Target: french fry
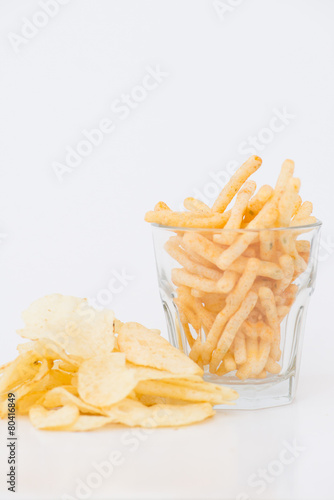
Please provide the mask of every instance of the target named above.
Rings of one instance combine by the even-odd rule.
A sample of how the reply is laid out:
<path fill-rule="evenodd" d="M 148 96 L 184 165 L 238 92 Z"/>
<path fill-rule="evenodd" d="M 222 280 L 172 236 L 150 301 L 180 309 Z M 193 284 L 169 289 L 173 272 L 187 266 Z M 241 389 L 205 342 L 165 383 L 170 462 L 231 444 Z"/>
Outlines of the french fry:
<path fill-rule="evenodd" d="M 292 283 L 286 289 L 282 295 L 285 301 L 285 305 L 291 306 L 293 303 L 295 299 L 296 295 L 298 291 L 298 287 L 297 285 Z"/>
<path fill-rule="evenodd" d="M 311 245 L 309 241 L 305 240 L 297 240 L 296 243 L 296 248 L 299 254 L 300 253 L 309 253 L 310 251 L 310 247 Z"/>
<path fill-rule="evenodd" d="M 266 340 L 261 340 L 259 343 L 258 353 L 257 355 L 257 359 L 252 371 L 252 375 L 260 375 L 263 371 L 266 365 L 269 355 L 271 347 L 270 342 L 264 341 Z"/>
<path fill-rule="evenodd" d="M 240 228 L 243 216 L 247 207 L 248 202 L 250 198 L 253 194 L 256 188 L 256 183 L 253 181 L 246 181 L 243 187 L 236 196 L 236 200 L 234 205 L 231 211 L 230 217 L 225 226 L 225 230 L 239 229 Z M 233 232 L 221 232 L 221 234 L 216 237 L 215 241 L 221 244 L 226 245 L 230 245 L 234 240 L 237 234 Z"/>
<path fill-rule="evenodd" d="M 234 355 L 235 361 L 237 365 L 241 365 L 245 363 L 247 360 L 246 344 L 245 337 L 243 333 L 239 331 L 236 336 L 234 340 Z"/>
<path fill-rule="evenodd" d="M 303 202 L 297 211 L 293 219 L 294 222 L 297 222 L 299 220 L 307 219 L 311 214 L 313 210 L 313 205 L 311 202 L 307 201 Z M 299 225 L 301 224 L 296 224 Z"/>
<path fill-rule="evenodd" d="M 294 206 L 298 192 L 300 188 L 300 179 L 291 178 L 288 183 L 286 191 L 283 193 L 279 202 L 279 210 L 278 223 L 279 227 L 288 227 L 292 216 Z M 292 231 L 288 231 L 286 232 L 280 233 L 280 244 L 284 253 L 294 256 L 296 258 L 298 255 L 296 248 L 294 235 Z"/>
<path fill-rule="evenodd" d="M 165 203 L 161 201 L 157 203 L 154 208 L 154 211 L 158 211 L 165 210 L 171 211 L 171 210 L 166 203 Z"/>
<path fill-rule="evenodd" d="M 275 284 L 275 293 L 277 294 L 281 294 L 288 287 L 291 282 L 293 278 L 294 272 L 294 262 L 293 258 L 289 255 L 284 255 L 280 256 L 279 261 L 280 266 L 284 274 L 284 277 Z"/>
<path fill-rule="evenodd" d="M 277 310 L 278 320 L 280 324 L 282 321 L 289 312 L 290 311 L 290 307 L 285 305 L 280 305 L 282 306 L 277 306 Z"/>
<path fill-rule="evenodd" d="M 244 272 L 232 292 L 226 297 L 226 304 L 223 310 L 218 314 L 202 348 L 201 357 L 206 365 L 209 361 L 212 353 L 216 346 L 220 336 L 221 335 L 226 324 L 229 319 L 237 310 L 249 291 L 256 277 L 259 265 L 259 261 L 256 259 L 249 259 Z"/>
<path fill-rule="evenodd" d="M 209 366 L 210 372 L 221 376 L 236 371 L 236 376 L 243 380 L 249 378 L 262 379 L 280 372 L 281 368 L 277 362 L 281 356 L 280 344 L 281 326 L 295 300 L 298 287 L 293 281 L 307 269 L 311 247 L 309 240 L 296 238 L 312 229 L 307 227 L 316 223 L 317 219 L 311 215 L 313 206 L 309 201 L 303 202 L 299 194 L 300 180 L 294 177 L 294 161 L 284 160 L 274 188 L 268 185 L 263 186 L 254 194 L 257 184 L 247 178 L 261 166 L 261 159 L 254 156 L 245 162 L 231 178 L 219 195 L 212 208 L 196 198 L 185 198 L 184 205 L 189 212 L 172 212 L 169 207 L 161 202 L 155 207 L 155 212 L 146 214 L 146 219 L 159 224 L 173 226 L 175 234 L 166 244 L 166 250 L 183 268 L 172 270 L 172 281 L 178 288 L 176 301 L 182 326 L 190 348 L 190 358 L 203 367 Z M 226 209 L 235 196 L 235 202 L 231 209 Z M 197 334 L 196 341 L 192 335 L 194 329 Z M 187 231 L 186 228 L 198 228 L 194 231 Z"/>
<path fill-rule="evenodd" d="M 197 199 L 190 197 L 189 197 L 184 200 L 184 207 L 188 210 L 195 213 L 199 212 L 200 213 L 209 214 L 211 213 L 211 209 L 203 202 Z"/>
<path fill-rule="evenodd" d="M 226 208 L 233 198 L 236 193 L 253 172 L 254 173 L 261 165 L 263 160 L 257 156 L 252 156 L 241 166 L 231 178 L 219 195 L 212 208 L 213 212 L 224 212 Z"/>
<path fill-rule="evenodd" d="M 227 372 L 234 371 L 237 367 L 233 354 L 231 352 L 227 352 L 224 358 L 224 368 L 225 368 Z"/>
<path fill-rule="evenodd" d="M 300 179 L 296 178 L 290 178 L 287 185 L 286 189 L 282 195 L 279 201 L 279 213 L 277 223 L 279 227 L 288 227 L 292 216 L 294 207 L 298 194 L 300 187 Z"/>
<path fill-rule="evenodd" d="M 191 324 L 194 329 L 198 334 L 201 328 L 201 324 L 200 319 L 189 305 L 184 302 L 181 297 L 179 297 L 174 299 L 175 304 L 177 305 L 179 309 L 183 314 L 185 318 L 187 323 Z"/>
<path fill-rule="evenodd" d="M 269 373 L 276 374 L 280 373 L 281 369 L 281 366 L 276 362 L 274 360 L 271 356 L 269 356 L 266 364 L 265 368 Z"/>
<path fill-rule="evenodd" d="M 219 292 L 219 290 L 215 281 L 192 274 L 187 271 L 183 269 L 172 269 L 172 280 L 175 285 L 178 286 L 184 285 L 199 290 L 212 293 Z"/>
<path fill-rule="evenodd" d="M 245 321 L 242 326 L 242 330 L 247 337 L 255 339 L 261 339 L 267 342 L 271 343 L 274 338 L 274 333 L 272 329 L 268 325 L 262 321 L 258 321 L 257 323 L 250 323 L 249 321 Z"/>
<path fill-rule="evenodd" d="M 261 287 L 258 292 L 261 304 L 261 305 L 265 311 L 269 326 L 270 326 L 274 333 L 274 337 L 271 349 L 271 354 L 274 359 L 277 360 L 279 359 L 281 354 L 279 346 L 280 340 L 280 329 L 279 322 L 275 300 L 272 290 L 266 287 Z"/>
<path fill-rule="evenodd" d="M 220 214 L 216 213 L 211 215 L 188 212 L 175 212 L 168 210 L 161 210 L 157 211 L 148 211 L 145 216 L 145 221 L 166 226 L 196 228 L 220 228 L 224 227 L 229 217 L 223 213 Z"/>
<path fill-rule="evenodd" d="M 285 188 L 288 183 L 294 172 L 294 162 L 288 159 L 283 162 L 279 176 L 276 183 L 274 191 L 275 201 L 278 202 Z"/>
<path fill-rule="evenodd" d="M 271 196 L 273 192 L 273 188 L 268 185 L 263 185 L 254 196 L 250 199 L 246 210 L 244 219 L 246 223 L 250 222 L 260 211 Z"/>
<path fill-rule="evenodd" d="M 302 199 L 300 195 L 298 194 L 296 198 L 296 199 L 293 210 L 292 217 L 294 217 L 297 213 L 302 203 Z"/>
<path fill-rule="evenodd" d="M 189 346 L 192 347 L 195 341 L 195 340 L 192 335 L 190 331 L 190 329 L 187 321 L 182 321 L 181 319 L 181 324 L 186 337 L 188 342 Z"/>
<path fill-rule="evenodd" d="M 219 258 L 221 254 L 221 248 L 216 244 L 212 242 L 205 237 L 198 233 L 193 232 L 189 232 L 184 235 L 182 243 L 183 247 L 188 251 L 194 252 L 211 263 L 215 264 Z"/>
<path fill-rule="evenodd" d="M 308 264 L 310 255 L 310 252 L 300 252 L 300 254 L 299 254 L 301 258 L 305 261 L 306 264 Z"/>
<path fill-rule="evenodd" d="M 182 239 L 176 236 L 174 236 L 167 241 L 165 245 L 165 249 L 169 254 L 173 258 L 178 262 L 189 272 L 193 274 L 199 275 L 212 280 L 216 281 L 222 278 L 223 274 L 222 272 L 205 266 L 192 261 L 183 249 L 179 245 L 180 239 L 182 242 Z"/>
<path fill-rule="evenodd" d="M 235 284 L 239 277 L 238 273 L 234 271 L 230 270 L 226 270 L 223 275 L 219 280 L 217 284 L 218 289 L 220 289 L 222 293 L 223 293 L 227 294 L 231 292 Z"/>
<path fill-rule="evenodd" d="M 231 266 L 231 265 L 246 249 L 256 238 L 258 236 L 256 231 L 240 235 L 237 238 L 229 248 L 223 252 L 217 261 L 216 264 L 219 268 L 224 270 Z M 274 202 L 273 204 L 270 199 L 253 220 L 248 224 L 247 229 L 252 229 L 266 228 L 272 226 L 276 220 L 278 212 Z"/>
<path fill-rule="evenodd" d="M 256 366 L 257 357 L 258 353 L 258 343 L 257 339 L 247 338 L 246 341 L 247 361 L 240 367 L 236 373 L 236 376 L 243 380 L 252 377 L 253 371 Z"/>
<path fill-rule="evenodd" d="M 258 297 L 256 293 L 249 291 L 237 312 L 231 317 L 226 326 L 215 350 L 213 353 L 210 363 L 210 372 L 215 373 L 220 362 L 221 362 L 232 343 L 237 332 L 246 318 L 254 307 L 257 301 Z"/>
<path fill-rule="evenodd" d="M 309 217 L 301 218 L 300 219 L 295 217 L 290 223 L 290 227 L 306 226 L 311 225 L 316 223 L 317 221 L 316 217 L 312 216 L 307 216 Z M 296 232 L 296 236 L 298 234 L 297 230 Z M 305 232 L 307 232 L 307 230 L 302 231 Z"/>
<path fill-rule="evenodd" d="M 259 236 L 260 242 L 260 256 L 262 260 L 266 261 L 270 261 L 274 260 L 275 255 L 276 251 L 275 244 L 275 232 L 271 230 L 263 230 L 265 231 L 261 231 Z"/>
<path fill-rule="evenodd" d="M 301 274 L 307 269 L 307 265 L 303 258 L 302 259 L 301 255 L 297 255 L 294 260 L 295 269 L 294 278 L 298 277 Z"/>
<path fill-rule="evenodd" d="M 276 280 L 281 280 L 284 276 L 282 269 L 276 264 L 272 262 L 260 261 L 259 262 L 258 275 Z M 246 266 L 248 260 L 245 256 L 240 256 L 233 262 L 229 268 L 229 270 L 237 272 L 241 274 L 244 270 Z"/>

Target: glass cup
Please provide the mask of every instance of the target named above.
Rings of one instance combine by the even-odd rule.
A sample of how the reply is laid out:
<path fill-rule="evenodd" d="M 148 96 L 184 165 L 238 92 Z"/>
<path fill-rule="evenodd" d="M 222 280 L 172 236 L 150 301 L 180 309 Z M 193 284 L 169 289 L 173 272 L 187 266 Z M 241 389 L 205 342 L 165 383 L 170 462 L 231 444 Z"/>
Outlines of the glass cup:
<path fill-rule="evenodd" d="M 205 380 L 231 387 L 240 394 L 235 406 L 219 406 L 225 409 L 256 409 L 289 404 L 295 396 L 302 351 L 302 340 L 309 300 L 314 289 L 321 222 L 317 222 L 311 225 L 259 230 L 236 230 L 180 228 L 152 224 L 153 237 L 160 294 L 166 318 L 170 342 L 203 367 Z"/>

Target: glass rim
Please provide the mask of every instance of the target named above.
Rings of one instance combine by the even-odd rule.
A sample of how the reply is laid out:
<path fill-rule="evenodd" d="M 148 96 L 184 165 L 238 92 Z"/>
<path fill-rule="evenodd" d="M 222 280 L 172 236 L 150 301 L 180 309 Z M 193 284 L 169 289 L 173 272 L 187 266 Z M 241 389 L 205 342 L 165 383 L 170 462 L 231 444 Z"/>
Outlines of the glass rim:
<path fill-rule="evenodd" d="M 282 231 L 280 232 L 288 231 L 307 230 L 311 229 L 320 228 L 323 224 L 321 220 L 317 219 L 315 223 L 306 225 L 283 227 L 277 227 L 253 229 L 243 228 L 236 229 L 214 228 L 191 227 L 177 226 L 172 226 L 155 223 L 150 223 L 150 225 L 156 228 L 161 229 L 165 229 L 173 231 L 192 231 L 199 232 L 197 231 L 206 232 L 225 232 L 248 233 L 255 233 L 265 231 Z"/>

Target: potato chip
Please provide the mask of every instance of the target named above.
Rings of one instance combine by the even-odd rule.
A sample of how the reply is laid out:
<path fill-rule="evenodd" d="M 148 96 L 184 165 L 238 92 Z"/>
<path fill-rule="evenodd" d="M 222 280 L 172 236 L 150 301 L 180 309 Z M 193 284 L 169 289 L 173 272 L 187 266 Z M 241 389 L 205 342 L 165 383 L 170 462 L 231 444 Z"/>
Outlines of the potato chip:
<path fill-rule="evenodd" d="M 227 400 L 223 392 L 215 391 L 207 391 L 203 385 L 184 385 L 174 384 L 173 381 L 168 382 L 166 381 L 142 381 L 136 386 L 136 394 L 144 394 L 153 396 L 157 396 L 175 399 L 191 402 L 208 402 L 212 404 L 226 404 Z"/>
<path fill-rule="evenodd" d="M 93 430 L 104 426 L 114 421 L 112 418 L 103 416 L 80 415 L 76 422 L 70 426 L 63 430 L 75 432 L 81 432 Z"/>
<path fill-rule="evenodd" d="M 175 385 L 179 385 L 192 390 L 213 393 L 211 394 L 215 394 L 226 401 L 232 401 L 238 399 L 238 393 L 234 390 L 219 384 L 215 384 L 210 382 L 206 382 L 202 380 L 198 381 L 193 381 L 186 379 L 174 379 L 172 380 L 165 380 L 165 382 L 170 382 Z"/>
<path fill-rule="evenodd" d="M 63 387 L 55 387 L 55 388 L 47 392 L 44 397 L 43 406 L 47 408 L 53 408 L 70 404 L 74 404 L 79 409 L 81 413 L 96 414 L 104 414 L 102 410 L 86 403 Z"/>
<path fill-rule="evenodd" d="M 80 357 L 72 356 L 68 356 L 62 347 L 58 345 L 53 341 L 46 338 L 42 338 L 35 341 L 23 343 L 18 345 L 17 348 L 20 354 L 27 352 L 31 352 L 35 353 L 38 357 L 39 360 L 44 358 L 56 361 L 57 360 L 61 360 L 69 365 L 76 367 L 78 367 L 82 360 Z"/>
<path fill-rule="evenodd" d="M 39 429 L 52 430 L 60 430 L 71 425 L 75 423 L 79 416 L 79 412 L 78 408 L 74 405 L 68 405 L 64 406 L 57 410 L 46 410 L 43 406 L 39 405 L 34 406 L 30 408 L 29 412 L 29 416 L 31 421 L 34 426 Z"/>
<path fill-rule="evenodd" d="M 127 362 L 126 366 L 135 372 L 135 376 L 138 382 L 144 380 L 154 380 L 171 379 L 175 380 L 179 379 L 191 381 L 196 382 L 201 382 L 202 378 L 197 375 L 189 375 L 185 376 L 184 373 L 172 373 L 168 371 L 154 368 L 136 365 L 132 363 Z"/>
<path fill-rule="evenodd" d="M 126 367 L 125 355 L 122 353 L 113 353 L 102 356 L 98 356 L 85 361 L 79 368 L 78 377 L 78 389 L 80 397 L 87 403 L 100 407 L 104 407 L 109 406 L 123 399 L 136 387 L 137 383 L 135 372 Z"/>
<path fill-rule="evenodd" d="M 30 409 L 32 406 L 40 404 L 43 400 L 45 395 L 45 391 L 40 391 L 36 392 L 33 392 L 29 393 L 21 398 L 16 404 L 16 408 L 18 413 L 24 415 L 24 414 L 28 414 Z"/>
<path fill-rule="evenodd" d="M 39 369 L 38 358 L 35 353 L 31 352 L 27 352 L 20 355 L 11 363 L 5 368 L 0 379 L 0 395 L 14 389 L 22 383 L 30 380 L 38 373 Z"/>
<path fill-rule="evenodd" d="M 118 344 L 121 351 L 124 352 L 127 360 L 138 365 L 148 366 L 169 371 L 173 373 L 182 373 L 185 375 L 202 375 L 203 371 L 191 360 L 184 354 L 170 345 L 168 341 L 152 332 L 138 323 L 125 323 L 120 332 L 118 338 Z"/>
<path fill-rule="evenodd" d="M 28 309 L 22 313 L 22 317 L 25 323 L 25 328 L 18 331 L 21 336 L 33 340 L 44 338 L 50 339 L 60 346 L 69 354 L 83 358 L 88 359 L 93 356 L 102 354 L 106 352 L 111 352 L 114 346 L 114 316 L 113 312 L 108 310 L 98 311 L 88 306 L 87 300 L 58 294 L 54 294 L 42 298 L 32 303 Z"/>
<path fill-rule="evenodd" d="M 132 427 L 137 426 L 149 428 L 187 425 L 201 421 L 215 414 L 214 413 L 212 406 L 207 403 L 180 405 L 159 404 L 148 407 L 139 402 L 127 399 L 112 407 L 108 412 L 109 416 L 113 419 L 113 422 L 127 425 Z"/>

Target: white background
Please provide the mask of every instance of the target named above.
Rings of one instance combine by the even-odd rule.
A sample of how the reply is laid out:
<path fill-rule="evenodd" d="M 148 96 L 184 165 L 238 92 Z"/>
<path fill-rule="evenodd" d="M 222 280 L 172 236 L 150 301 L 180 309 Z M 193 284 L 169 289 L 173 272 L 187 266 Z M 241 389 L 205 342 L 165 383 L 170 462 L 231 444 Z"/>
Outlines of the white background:
<path fill-rule="evenodd" d="M 302 179 L 302 198 L 314 201 L 315 213 L 324 223 L 317 287 L 309 310 L 299 391 L 296 402 L 289 407 L 255 412 L 227 412 L 204 424 L 187 429 L 155 431 L 133 453 L 120 442 L 125 430 L 110 430 L 77 436 L 35 432 L 27 421 L 20 424 L 19 453 L 19 488 L 15 498 L 57 499 L 64 493 L 74 496 L 76 480 L 90 473 L 94 459 L 102 461 L 111 450 L 124 448 L 125 462 L 86 498 L 233 499 L 245 492 L 249 498 L 294 499 L 333 498 L 332 462 L 333 432 L 333 302 L 332 281 L 334 276 L 333 173 L 334 4 L 330 1 L 282 0 L 225 1 L 220 17 L 211 0 L 71 0 L 29 40 L 13 49 L 13 33 L 20 36 L 25 17 L 31 21 L 41 9 L 36 0 L 0 0 L 0 163 L 0 222 L 1 364 L 14 357 L 19 339 L 14 331 L 21 326 L 20 312 L 39 296 L 55 292 L 100 299 L 115 271 L 132 276 L 118 294 L 109 295 L 108 307 L 113 308 L 121 320 L 136 320 L 166 333 L 157 287 L 150 228 L 143 220 L 144 213 L 161 199 L 178 209 L 184 197 L 214 191 L 213 174 L 225 175 L 229 161 L 244 162 L 249 136 L 261 138 L 256 151 L 263 159 L 263 166 L 254 179 L 273 184 L 283 159 L 292 158 L 296 163 L 296 175 Z M 81 130 L 96 128 L 103 118 L 113 119 L 116 127 L 72 172 L 64 174 L 61 183 L 54 172 L 54 162 L 63 162 L 67 146 L 74 148 L 84 137 Z M 275 460 L 284 446 L 295 439 L 305 450 L 261 493 L 247 484 L 250 475 Z M 141 83 L 149 68 L 159 66 L 168 76 L 124 119 L 110 109 L 112 103 Z M 290 117 L 279 132 L 265 132 L 278 110 L 284 110 Z M 1 444 L 1 498 L 7 498 L 4 479 L 6 452 Z"/>

